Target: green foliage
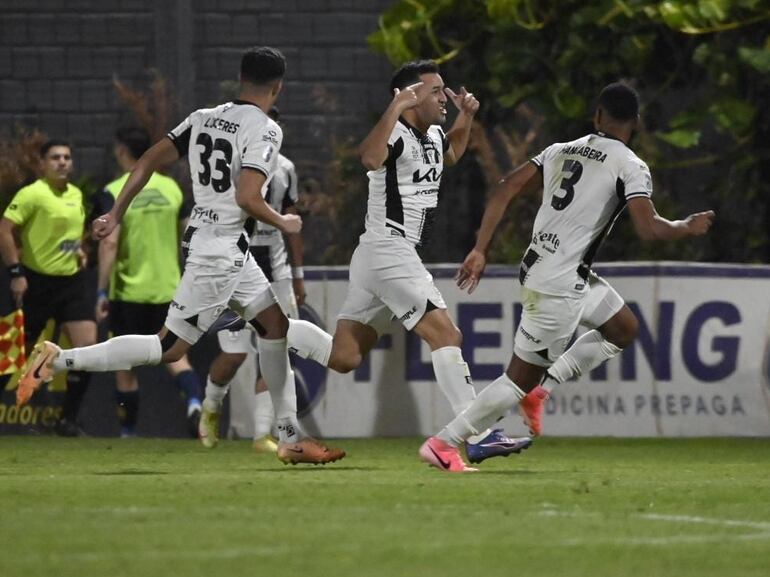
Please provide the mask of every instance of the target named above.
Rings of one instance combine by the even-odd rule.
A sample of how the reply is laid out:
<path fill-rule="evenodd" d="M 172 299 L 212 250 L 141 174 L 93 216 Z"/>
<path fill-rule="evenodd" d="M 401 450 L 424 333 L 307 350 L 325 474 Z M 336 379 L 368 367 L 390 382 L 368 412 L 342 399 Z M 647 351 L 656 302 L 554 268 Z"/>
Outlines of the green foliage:
<path fill-rule="evenodd" d="M 394 4 L 381 18 L 379 30 L 370 36 L 370 46 L 387 54 L 394 64 L 420 57 L 433 57 L 444 64 L 444 75 L 450 87 L 462 80 L 483 102 L 479 118 L 488 131 L 501 128 L 519 145 L 514 151 L 525 158 L 550 142 L 575 138 L 588 131 L 597 91 L 608 82 L 626 78 L 638 88 L 643 98 L 643 123 L 633 147 L 652 165 L 656 180 L 656 203 L 667 198 L 671 217 L 681 217 L 696 209 L 713 208 L 720 212 L 721 226 L 739 227 L 744 232 L 731 244 L 712 242 L 697 243 L 693 259 L 767 261 L 770 257 L 770 196 L 764 183 L 770 180 L 770 169 L 764 167 L 770 154 L 770 112 L 765 104 L 770 96 L 770 4 L 762 0 L 673 0 L 659 2 L 644 0 L 490 0 L 486 2 L 462 0 L 403 0 Z M 734 216 L 735 182 L 748 186 L 738 192 L 751 200 L 750 218 L 759 228 L 748 228 Z M 494 254 L 508 258 L 527 240 L 527 223 L 519 223 Z M 658 257 L 670 249 L 658 246 L 651 251 L 637 243 L 624 247 L 624 255 Z M 536 124 L 537 138 L 523 138 Z M 729 204 L 731 213 L 720 210 Z"/>

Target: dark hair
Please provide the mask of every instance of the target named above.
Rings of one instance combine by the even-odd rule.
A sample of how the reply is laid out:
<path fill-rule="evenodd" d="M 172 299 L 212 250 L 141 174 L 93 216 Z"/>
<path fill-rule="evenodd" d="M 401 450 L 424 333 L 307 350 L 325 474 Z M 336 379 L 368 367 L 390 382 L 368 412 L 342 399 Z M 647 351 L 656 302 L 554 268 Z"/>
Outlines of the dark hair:
<path fill-rule="evenodd" d="M 144 128 L 137 126 L 128 126 L 119 127 L 115 134 L 115 141 L 126 146 L 131 155 L 134 159 L 139 159 L 150 146 L 150 137 L 148 133 Z"/>
<path fill-rule="evenodd" d="M 420 75 L 430 73 L 439 73 L 439 67 L 433 60 L 418 60 L 405 63 L 398 68 L 393 75 L 390 84 L 390 90 L 392 94 L 395 88 L 402 89 L 420 81 Z"/>
<path fill-rule="evenodd" d="M 626 121 L 635 120 L 639 114 L 639 96 L 635 89 L 623 82 L 614 82 L 604 87 L 600 93 L 598 100 L 598 105 L 614 119 L 620 121 Z"/>
<path fill-rule="evenodd" d="M 65 140 L 61 139 L 49 139 L 40 146 L 39 153 L 41 159 L 45 157 L 51 148 L 58 146 L 63 146 L 67 147 L 71 149 L 72 148 L 69 142 Z"/>
<path fill-rule="evenodd" d="M 278 122 L 280 118 L 280 111 L 278 107 L 274 106 L 273 106 L 269 109 L 268 114 L 268 115 L 273 121 Z"/>
<path fill-rule="evenodd" d="M 265 46 L 249 48 L 243 54 L 241 61 L 241 68 L 240 72 L 242 81 L 257 85 L 265 85 L 279 79 L 283 78 L 286 68 L 285 56 L 277 49 Z"/>

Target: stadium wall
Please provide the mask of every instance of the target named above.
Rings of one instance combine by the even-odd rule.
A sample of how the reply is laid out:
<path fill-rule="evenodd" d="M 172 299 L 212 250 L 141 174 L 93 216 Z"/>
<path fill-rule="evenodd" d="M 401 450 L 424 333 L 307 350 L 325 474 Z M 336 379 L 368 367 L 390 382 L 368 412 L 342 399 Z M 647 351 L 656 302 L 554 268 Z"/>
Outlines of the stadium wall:
<path fill-rule="evenodd" d="M 283 49 L 288 61 L 287 89 L 277 104 L 283 109 L 286 136 L 284 152 L 294 159 L 303 177 L 322 177 L 334 145 L 349 135 L 358 139 L 370 124 L 369 111 L 383 109 L 389 97 L 385 85 L 391 69 L 385 57 L 369 51 L 365 37 L 377 28 L 378 14 L 391 3 L 386 0 L 170 0 L 159 2 L 148 0 L 6 0 L 0 3 L 0 128 L 8 129 L 18 122 L 74 143 L 77 175 L 88 175 L 98 185 L 112 178 L 115 168 L 110 156 L 111 140 L 117 125 L 131 117 L 111 86 L 114 75 L 135 88 L 147 88 L 151 69 L 159 70 L 169 82 L 175 109 L 168 121 L 175 124 L 194 108 L 212 105 L 229 96 L 222 82 L 237 80 L 240 53 L 247 46 L 269 43 Z"/>

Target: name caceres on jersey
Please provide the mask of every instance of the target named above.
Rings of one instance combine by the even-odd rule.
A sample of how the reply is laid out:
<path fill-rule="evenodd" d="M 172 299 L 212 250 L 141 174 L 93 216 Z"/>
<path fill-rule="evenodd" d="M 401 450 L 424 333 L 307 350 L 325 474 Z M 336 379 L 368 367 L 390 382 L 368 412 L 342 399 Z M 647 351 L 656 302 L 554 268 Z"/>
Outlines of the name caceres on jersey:
<path fill-rule="evenodd" d="M 189 225 L 198 228 L 214 227 L 241 232 L 247 215 L 235 201 L 235 188 L 243 168 L 251 168 L 264 173 L 268 181 L 275 170 L 282 139 L 282 131 L 278 125 L 253 103 L 236 100 L 213 108 L 196 110 L 168 134 L 181 156 L 188 156 L 193 186 L 194 205 L 189 220 Z"/>
<path fill-rule="evenodd" d="M 427 243 L 434 219 L 443 167 L 444 154 L 449 146 L 442 128 L 435 125 L 430 127 L 425 135 L 402 119 L 398 120 L 388 140 L 388 155 L 383 167 L 367 173 L 369 180 L 369 194 L 363 241 L 367 238 L 400 237 L 417 246 Z"/>
<path fill-rule="evenodd" d="M 586 290 L 586 281 L 590 267 L 601 243 L 608 234 L 629 199 L 640 197 L 650 198 L 652 194 L 652 180 L 648 166 L 620 140 L 598 133 L 587 135 L 572 142 L 552 144 L 531 160 L 543 174 L 543 199 L 535 220 L 531 243 L 521 263 L 520 280 L 524 286 L 545 294 L 566 295 Z"/>

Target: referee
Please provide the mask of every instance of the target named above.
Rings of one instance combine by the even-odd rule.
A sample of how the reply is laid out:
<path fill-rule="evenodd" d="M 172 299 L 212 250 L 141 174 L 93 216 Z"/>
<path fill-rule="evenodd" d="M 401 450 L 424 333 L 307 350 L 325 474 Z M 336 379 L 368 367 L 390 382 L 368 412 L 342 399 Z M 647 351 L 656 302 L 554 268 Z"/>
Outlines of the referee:
<path fill-rule="evenodd" d="M 70 143 L 60 140 L 48 140 L 40 149 L 40 165 L 42 178 L 18 191 L 0 220 L 0 255 L 9 272 L 11 294 L 17 306 L 22 306 L 25 314 L 26 346 L 29 352 L 49 319 L 52 317 L 74 346 L 88 346 L 96 343 L 96 328 L 91 294 L 83 269 L 87 260 L 80 244 L 84 233 L 85 213 L 82 191 L 68 181 L 74 168 Z M 55 428 L 56 433 L 65 436 L 76 436 L 81 434 L 77 421 L 80 405 L 89 383 L 91 374 L 81 371 L 68 371 L 67 386 L 61 416 Z"/>

